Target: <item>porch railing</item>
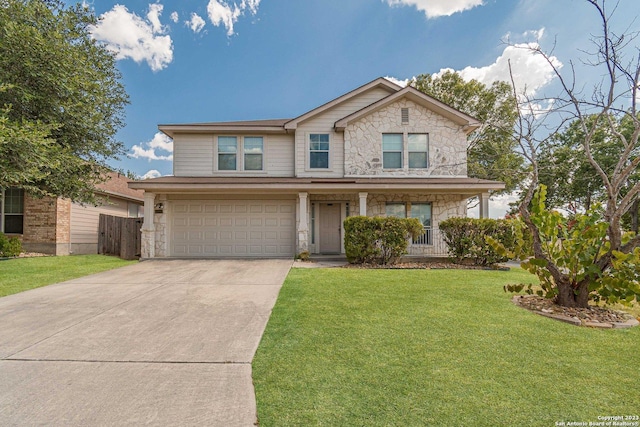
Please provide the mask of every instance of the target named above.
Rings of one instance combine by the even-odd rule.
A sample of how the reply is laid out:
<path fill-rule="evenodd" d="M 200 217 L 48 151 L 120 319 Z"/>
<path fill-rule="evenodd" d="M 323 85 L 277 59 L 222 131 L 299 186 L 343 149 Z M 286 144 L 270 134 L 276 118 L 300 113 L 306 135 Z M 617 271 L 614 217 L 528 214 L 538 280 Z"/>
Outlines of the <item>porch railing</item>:
<path fill-rule="evenodd" d="M 415 239 L 413 239 L 408 249 L 408 255 L 437 256 L 448 256 L 448 249 L 446 244 L 442 238 L 442 235 L 440 231 L 437 227 L 425 227 L 425 231 L 422 235 Z"/>

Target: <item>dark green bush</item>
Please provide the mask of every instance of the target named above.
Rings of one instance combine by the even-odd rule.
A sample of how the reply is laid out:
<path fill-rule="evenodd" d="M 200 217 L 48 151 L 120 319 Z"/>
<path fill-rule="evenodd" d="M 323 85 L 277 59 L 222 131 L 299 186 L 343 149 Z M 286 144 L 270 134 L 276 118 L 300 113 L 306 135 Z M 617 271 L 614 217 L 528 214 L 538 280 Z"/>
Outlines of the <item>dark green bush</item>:
<path fill-rule="evenodd" d="M 463 218 L 456 217 L 440 222 L 439 227 L 445 242 L 448 246 L 449 255 L 455 263 L 471 262 L 475 265 L 481 265 L 485 266 L 507 261 L 508 257 L 501 255 L 486 241 L 485 236 L 490 236 L 508 248 L 513 248 L 515 243 L 515 227 L 522 227 L 517 220 L 506 220 Z"/>
<path fill-rule="evenodd" d="M 7 237 L 4 233 L 0 232 L 0 257 L 11 257 L 18 256 L 22 251 L 22 245 L 20 240 L 16 237 L 7 238 Z"/>
<path fill-rule="evenodd" d="M 407 253 L 408 239 L 419 236 L 423 231 L 423 226 L 417 218 L 376 217 L 354 216 L 346 219 L 344 223 L 345 237 L 345 249 L 347 260 L 351 263 L 377 263 L 385 265 L 395 263 L 403 255 Z"/>

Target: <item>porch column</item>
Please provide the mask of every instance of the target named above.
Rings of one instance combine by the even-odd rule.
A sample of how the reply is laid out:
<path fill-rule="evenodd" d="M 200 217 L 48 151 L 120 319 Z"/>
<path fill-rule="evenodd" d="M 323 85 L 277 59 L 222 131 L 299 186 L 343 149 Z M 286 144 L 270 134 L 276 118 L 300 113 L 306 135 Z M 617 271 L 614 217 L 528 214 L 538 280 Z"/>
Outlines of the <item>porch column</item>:
<path fill-rule="evenodd" d="M 307 204 L 308 197 L 308 193 L 304 192 L 300 192 L 298 195 L 299 199 L 299 207 L 298 211 L 299 215 L 298 222 L 298 253 L 308 251 L 308 202 Z"/>
<path fill-rule="evenodd" d="M 479 201 L 479 217 L 482 218 L 488 218 L 489 216 L 489 194 L 487 193 L 482 193 L 478 195 Z"/>
<path fill-rule="evenodd" d="M 367 216 L 367 201 L 368 193 L 364 192 L 360 192 L 359 195 L 359 215 L 362 216 Z"/>
<path fill-rule="evenodd" d="M 155 193 L 145 192 L 144 195 L 144 218 L 142 227 L 141 258 L 154 258 L 155 254 L 155 229 L 154 222 L 155 200 Z"/>

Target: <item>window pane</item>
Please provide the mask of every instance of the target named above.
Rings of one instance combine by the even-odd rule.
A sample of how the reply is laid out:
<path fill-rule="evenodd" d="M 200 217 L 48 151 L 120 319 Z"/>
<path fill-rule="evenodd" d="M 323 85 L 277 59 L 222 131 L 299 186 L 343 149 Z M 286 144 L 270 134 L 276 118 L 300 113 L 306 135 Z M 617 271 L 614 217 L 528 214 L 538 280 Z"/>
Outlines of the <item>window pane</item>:
<path fill-rule="evenodd" d="M 402 134 L 383 134 L 383 151 L 402 151 L 403 145 Z"/>
<path fill-rule="evenodd" d="M 4 209 L 5 214 L 22 214 L 24 205 L 24 190 L 17 188 L 12 187 L 5 190 L 4 199 L 5 206 Z"/>
<path fill-rule="evenodd" d="M 321 143 L 329 143 L 329 134 L 310 134 L 310 142 Z"/>
<path fill-rule="evenodd" d="M 327 151 L 322 152 L 310 151 L 310 168 L 329 168 L 328 153 Z"/>
<path fill-rule="evenodd" d="M 386 205 L 386 216 L 390 216 L 404 218 L 406 217 L 406 213 L 405 204 L 401 203 L 389 203 L 387 204 Z"/>
<path fill-rule="evenodd" d="M 245 154 L 245 164 L 244 166 L 245 170 L 261 170 L 263 169 L 262 162 L 263 157 L 262 154 Z"/>
<path fill-rule="evenodd" d="M 236 154 L 219 154 L 218 157 L 218 169 L 221 170 L 236 170 Z"/>
<path fill-rule="evenodd" d="M 244 154 L 263 154 L 263 137 L 244 137 Z"/>
<path fill-rule="evenodd" d="M 237 153 L 237 137 L 227 137 L 220 136 L 218 139 L 218 153 Z"/>
<path fill-rule="evenodd" d="M 383 168 L 387 169 L 392 168 L 402 168 L 402 152 L 383 152 Z"/>
<path fill-rule="evenodd" d="M 411 203 L 411 217 L 420 219 L 420 220 L 425 227 L 431 227 L 431 204 L 427 203 Z"/>
<path fill-rule="evenodd" d="M 8 233 L 23 234 L 23 215 L 5 215 L 4 219 L 5 225 L 4 232 Z"/>
<path fill-rule="evenodd" d="M 427 134 L 408 134 L 408 145 L 409 151 L 420 151 L 425 152 L 427 151 L 428 143 Z"/>
<path fill-rule="evenodd" d="M 426 168 L 428 167 L 427 160 L 427 153 L 425 152 L 410 152 L 409 155 L 409 168 Z"/>
<path fill-rule="evenodd" d="M 328 151 L 329 149 L 329 143 L 327 142 L 310 142 L 310 150 L 313 151 Z"/>

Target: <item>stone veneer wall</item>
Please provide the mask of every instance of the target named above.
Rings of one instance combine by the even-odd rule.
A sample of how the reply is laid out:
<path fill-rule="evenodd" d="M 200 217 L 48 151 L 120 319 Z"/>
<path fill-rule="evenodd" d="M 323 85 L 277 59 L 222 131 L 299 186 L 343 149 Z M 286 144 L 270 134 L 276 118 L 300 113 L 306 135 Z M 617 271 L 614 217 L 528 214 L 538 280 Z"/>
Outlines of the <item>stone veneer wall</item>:
<path fill-rule="evenodd" d="M 68 255 L 70 242 L 70 217 L 71 201 L 49 197 L 37 198 L 25 193 L 24 208 L 24 214 L 23 233 L 22 238 L 23 246 L 26 251 L 45 253 L 55 255 Z"/>
<path fill-rule="evenodd" d="M 167 244 L 167 238 L 166 234 L 167 230 L 167 211 L 169 208 L 169 203 L 165 194 L 160 194 L 156 196 L 155 203 L 164 203 L 164 209 L 163 213 L 154 213 L 155 243 L 155 257 L 160 258 L 169 256 Z"/>
<path fill-rule="evenodd" d="M 448 119 L 421 106 L 407 99 L 402 99 L 363 118 L 347 126 L 344 133 L 345 167 L 345 176 L 355 175 L 376 176 L 467 176 L 466 136 L 461 127 Z M 383 170 L 381 133 L 427 133 L 429 137 L 429 161 L 427 169 L 408 169 L 407 162 L 403 161 L 404 169 Z M 401 124 L 401 108 L 409 108 L 409 124 Z"/>

